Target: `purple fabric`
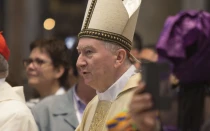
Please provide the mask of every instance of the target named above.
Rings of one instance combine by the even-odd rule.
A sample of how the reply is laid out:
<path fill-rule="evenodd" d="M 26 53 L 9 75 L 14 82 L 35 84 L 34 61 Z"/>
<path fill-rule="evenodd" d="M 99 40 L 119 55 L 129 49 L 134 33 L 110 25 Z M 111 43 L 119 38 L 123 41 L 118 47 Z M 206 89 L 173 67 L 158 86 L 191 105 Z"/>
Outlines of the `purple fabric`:
<path fill-rule="evenodd" d="M 194 83 L 201 82 L 210 81 L 210 14 L 204 11 L 200 11 L 190 10 L 191 11 L 186 11 L 178 13 L 177 15 L 168 17 L 165 22 L 164 27 L 161 34 L 156 46 L 160 60 L 165 59 L 169 60 L 172 65 L 173 72 L 179 80 L 183 83 Z"/>
<path fill-rule="evenodd" d="M 83 115 L 84 109 L 85 111 L 86 105 L 80 100 L 78 100 L 77 103 L 78 109 L 81 115 L 82 113 Z"/>
<path fill-rule="evenodd" d="M 85 105 L 83 101 L 82 103 L 82 101 L 79 97 L 79 95 L 78 97 L 75 91 L 74 92 L 74 98 L 76 101 L 77 110 L 78 110 L 81 116 L 82 116 L 84 111 L 86 107 L 86 103 Z M 77 88 L 76 86 L 75 88 Z"/>

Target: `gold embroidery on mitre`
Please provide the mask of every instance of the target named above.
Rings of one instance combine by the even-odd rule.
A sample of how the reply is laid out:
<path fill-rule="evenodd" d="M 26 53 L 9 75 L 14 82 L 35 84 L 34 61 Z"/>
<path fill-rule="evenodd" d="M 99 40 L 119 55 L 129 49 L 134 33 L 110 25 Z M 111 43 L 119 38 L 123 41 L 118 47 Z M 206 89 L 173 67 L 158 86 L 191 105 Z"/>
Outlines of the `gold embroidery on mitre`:
<path fill-rule="evenodd" d="M 122 35 L 110 32 L 96 29 L 94 29 L 88 28 L 90 29 L 85 29 L 81 31 L 78 35 L 79 38 L 86 37 L 94 38 L 97 39 L 105 41 L 113 42 L 119 45 L 125 49 L 126 49 L 129 53 L 132 47 L 132 44 L 130 40 L 123 36 Z"/>
<path fill-rule="evenodd" d="M 88 28 L 92 15 L 94 11 L 95 6 L 97 2 L 97 0 L 92 0 L 92 3 L 91 4 L 88 12 L 86 18 L 84 25 L 84 29 Z"/>
<path fill-rule="evenodd" d="M 96 109 L 95 113 L 90 126 L 89 131 L 102 131 L 105 126 L 106 121 L 105 121 L 110 108 L 112 103 L 108 101 L 102 101 L 104 100 L 100 101 L 99 102 Z"/>

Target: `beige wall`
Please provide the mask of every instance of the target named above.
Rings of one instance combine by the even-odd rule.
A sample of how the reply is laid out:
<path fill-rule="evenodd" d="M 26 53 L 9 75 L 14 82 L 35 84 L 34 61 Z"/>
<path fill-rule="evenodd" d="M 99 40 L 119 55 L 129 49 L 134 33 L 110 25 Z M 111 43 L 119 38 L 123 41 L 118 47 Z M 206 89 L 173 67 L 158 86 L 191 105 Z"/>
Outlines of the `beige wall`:
<path fill-rule="evenodd" d="M 143 38 L 144 44 L 151 44 L 156 43 L 157 40 L 159 36 L 161 30 L 163 26 L 165 20 L 167 16 L 176 14 L 177 12 L 181 10 L 181 0 L 143 0 L 142 3 L 140 10 L 138 22 L 137 26 L 136 31 L 141 34 L 142 38 Z"/>
<path fill-rule="evenodd" d="M 207 6 L 207 1 L 209 0 L 182 0 L 182 9 L 199 9 L 197 10 L 201 9 L 206 10 L 208 5 Z"/>
<path fill-rule="evenodd" d="M 22 85 L 23 83 L 24 70 L 23 66 L 22 61 L 25 58 L 29 55 L 29 43 L 36 39 L 41 32 L 38 30 L 39 12 L 39 7 L 38 0 L 6 0 L 5 3 L 5 16 L 4 27 L 5 25 L 4 35 L 5 37 L 11 53 L 9 61 L 10 69 L 8 80 L 13 85 Z"/>

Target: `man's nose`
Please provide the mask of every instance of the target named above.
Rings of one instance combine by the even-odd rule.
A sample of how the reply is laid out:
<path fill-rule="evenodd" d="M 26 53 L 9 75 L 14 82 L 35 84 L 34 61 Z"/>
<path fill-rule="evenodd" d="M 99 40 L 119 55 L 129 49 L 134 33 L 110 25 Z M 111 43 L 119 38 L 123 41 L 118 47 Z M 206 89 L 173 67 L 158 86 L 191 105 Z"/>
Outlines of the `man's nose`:
<path fill-rule="evenodd" d="M 82 68 L 86 66 L 87 64 L 83 56 L 80 54 L 77 60 L 77 64 L 76 64 L 78 68 Z"/>

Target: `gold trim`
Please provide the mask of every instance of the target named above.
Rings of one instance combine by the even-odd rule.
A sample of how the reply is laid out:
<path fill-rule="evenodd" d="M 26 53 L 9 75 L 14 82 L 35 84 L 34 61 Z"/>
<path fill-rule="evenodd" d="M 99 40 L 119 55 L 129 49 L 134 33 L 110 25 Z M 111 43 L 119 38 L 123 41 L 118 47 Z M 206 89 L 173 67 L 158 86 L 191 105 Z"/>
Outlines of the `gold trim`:
<path fill-rule="evenodd" d="M 89 25 L 92 15 L 94 11 L 95 6 L 97 2 L 97 0 L 92 0 L 92 2 L 88 11 L 84 25 L 84 29 L 87 29 Z"/>
<path fill-rule="evenodd" d="M 89 128 L 89 131 L 102 131 L 105 125 L 104 122 L 105 124 L 107 120 L 107 116 L 111 107 L 112 103 L 108 101 L 102 100 L 100 101 L 99 101 L 96 108 L 95 113 L 92 120 L 91 124 Z"/>
<path fill-rule="evenodd" d="M 128 51 L 129 52 L 130 52 L 132 45 L 131 41 L 125 37 L 121 35 L 114 33 L 106 31 L 96 29 L 92 29 L 88 28 L 90 29 L 83 29 L 78 35 L 79 38 L 85 37 L 89 37 L 94 38 L 105 41 L 113 42 L 118 44 Z"/>

